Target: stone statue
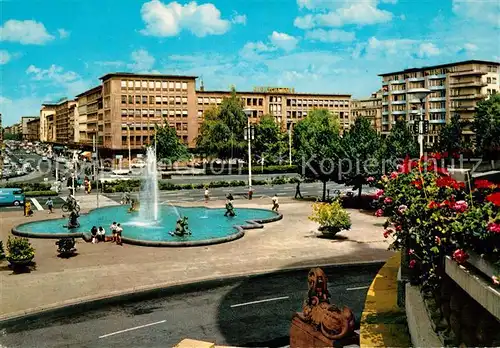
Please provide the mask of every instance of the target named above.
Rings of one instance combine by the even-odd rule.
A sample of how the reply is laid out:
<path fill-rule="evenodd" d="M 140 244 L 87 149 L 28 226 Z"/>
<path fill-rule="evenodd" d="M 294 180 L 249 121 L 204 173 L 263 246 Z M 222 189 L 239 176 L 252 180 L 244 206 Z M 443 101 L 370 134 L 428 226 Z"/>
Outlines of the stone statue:
<path fill-rule="evenodd" d="M 80 225 L 78 220 L 79 216 L 78 210 L 74 209 L 70 211 L 69 220 L 67 227 L 69 229 L 78 228 Z"/>
<path fill-rule="evenodd" d="M 234 207 L 232 202 L 233 201 L 229 199 L 226 203 L 225 207 L 226 211 L 224 215 L 224 216 L 228 217 L 226 216 L 234 217 L 236 215 L 234 211 Z"/>
<path fill-rule="evenodd" d="M 170 232 L 171 235 L 182 237 L 186 235 L 190 235 L 192 234 L 188 227 L 188 217 L 185 216 L 177 220 L 176 227 L 174 232 Z"/>
<path fill-rule="evenodd" d="M 354 315 L 348 307 L 339 308 L 335 305 L 330 303 L 330 296 L 327 286 L 327 278 L 323 270 L 319 268 L 312 268 L 308 274 L 308 295 L 303 304 L 303 312 L 295 314 L 294 319 L 298 318 L 301 322 L 307 326 L 312 327 L 311 333 L 317 336 L 320 332 L 322 337 L 317 338 L 323 342 L 327 341 L 332 343 L 333 347 L 333 341 L 354 335 L 355 322 Z M 302 344 L 307 341 L 307 337 L 293 337 L 293 324 L 292 327 L 291 339 Z M 312 346 L 316 346 L 316 344 L 307 343 Z"/>

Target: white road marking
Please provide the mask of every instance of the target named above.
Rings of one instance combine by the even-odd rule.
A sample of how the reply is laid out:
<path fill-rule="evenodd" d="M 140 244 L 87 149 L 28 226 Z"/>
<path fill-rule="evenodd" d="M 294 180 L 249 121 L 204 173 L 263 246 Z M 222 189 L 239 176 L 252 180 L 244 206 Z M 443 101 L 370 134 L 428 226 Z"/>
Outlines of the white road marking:
<path fill-rule="evenodd" d="M 42 211 L 44 210 L 42 206 L 40 204 L 36 198 L 30 198 L 30 199 L 37 209 L 37 210 Z"/>
<path fill-rule="evenodd" d="M 167 322 L 165 321 L 167 320 L 164 320 L 160 321 L 152 323 L 139 326 L 111 333 L 100 336 L 99 337 L 100 339 L 103 338 L 131 331 L 159 324 Z"/>
<path fill-rule="evenodd" d="M 364 289 L 368 289 L 370 287 L 368 286 L 363 286 L 361 287 L 348 288 L 345 290 L 349 291 L 358 290 Z"/>
<path fill-rule="evenodd" d="M 230 307 L 232 308 L 244 306 L 248 305 L 261 303 L 265 302 L 276 301 L 280 300 L 287 299 L 290 297 L 288 296 L 282 296 L 284 297 L 279 297 L 267 299 L 255 301 L 248 302 L 239 304 L 231 305 Z"/>

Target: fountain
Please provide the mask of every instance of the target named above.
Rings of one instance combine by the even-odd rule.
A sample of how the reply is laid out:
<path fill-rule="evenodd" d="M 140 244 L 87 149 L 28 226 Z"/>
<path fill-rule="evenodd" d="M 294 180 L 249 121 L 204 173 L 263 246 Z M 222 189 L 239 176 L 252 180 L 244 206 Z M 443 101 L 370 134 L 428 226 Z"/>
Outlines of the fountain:
<path fill-rule="evenodd" d="M 158 223 L 160 218 L 159 213 L 158 196 L 159 188 L 158 190 L 157 164 L 155 147 L 148 147 L 146 155 L 146 163 L 144 181 L 140 193 L 140 199 L 139 222 L 153 224 Z"/>

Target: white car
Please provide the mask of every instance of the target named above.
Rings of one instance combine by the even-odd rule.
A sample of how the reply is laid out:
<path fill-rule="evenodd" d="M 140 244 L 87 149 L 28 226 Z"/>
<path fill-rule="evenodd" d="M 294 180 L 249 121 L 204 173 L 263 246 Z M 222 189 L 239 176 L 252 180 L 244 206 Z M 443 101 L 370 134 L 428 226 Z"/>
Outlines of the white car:
<path fill-rule="evenodd" d="M 48 160 L 46 156 L 43 156 L 42 159 L 42 161 L 47 161 Z"/>
<path fill-rule="evenodd" d="M 125 175 L 132 174 L 130 173 L 132 172 L 127 169 L 117 169 L 112 171 L 112 175 L 120 176 L 121 175 Z"/>
<path fill-rule="evenodd" d="M 137 162 L 133 162 L 131 166 L 133 168 L 144 168 L 146 165 L 147 164 L 143 161 L 135 161 Z"/>

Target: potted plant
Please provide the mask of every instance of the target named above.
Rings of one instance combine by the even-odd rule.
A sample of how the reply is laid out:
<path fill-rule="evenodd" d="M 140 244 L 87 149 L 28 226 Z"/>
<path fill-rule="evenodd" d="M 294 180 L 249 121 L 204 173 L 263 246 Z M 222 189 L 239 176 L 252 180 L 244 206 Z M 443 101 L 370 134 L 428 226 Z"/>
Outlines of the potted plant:
<path fill-rule="evenodd" d="M 26 266 L 30 264 L 33 259 L 35 255 L 35 250 L 32 246 L 27 238 L 12 237 L 10 235 L 7 242 L 7 248 L 8 254 L 7 259 L 12 266 L 15 267 Z"/>
<path fill-rule="evenodd" d="M 313 214 L 309 218 L 310 220 L 320 224 L 319 230 L 324 235 L 328 237 L 332 237 L 342 230 L 347 230 L 351 228 L 351 223 L 350 216 L 342 206 L 338 200 L 336 200 L 331 203 L 317 203 L 313 204 Z"/>
<path fill-rule="evenodd" d="M 58 247 L 57 252 L 58 250 L 59 256 L 67 258 L 72 256 L 76 253 L 75 242 L 74 238 L 63 238 L 56 242 L 56 244 Z"/>

